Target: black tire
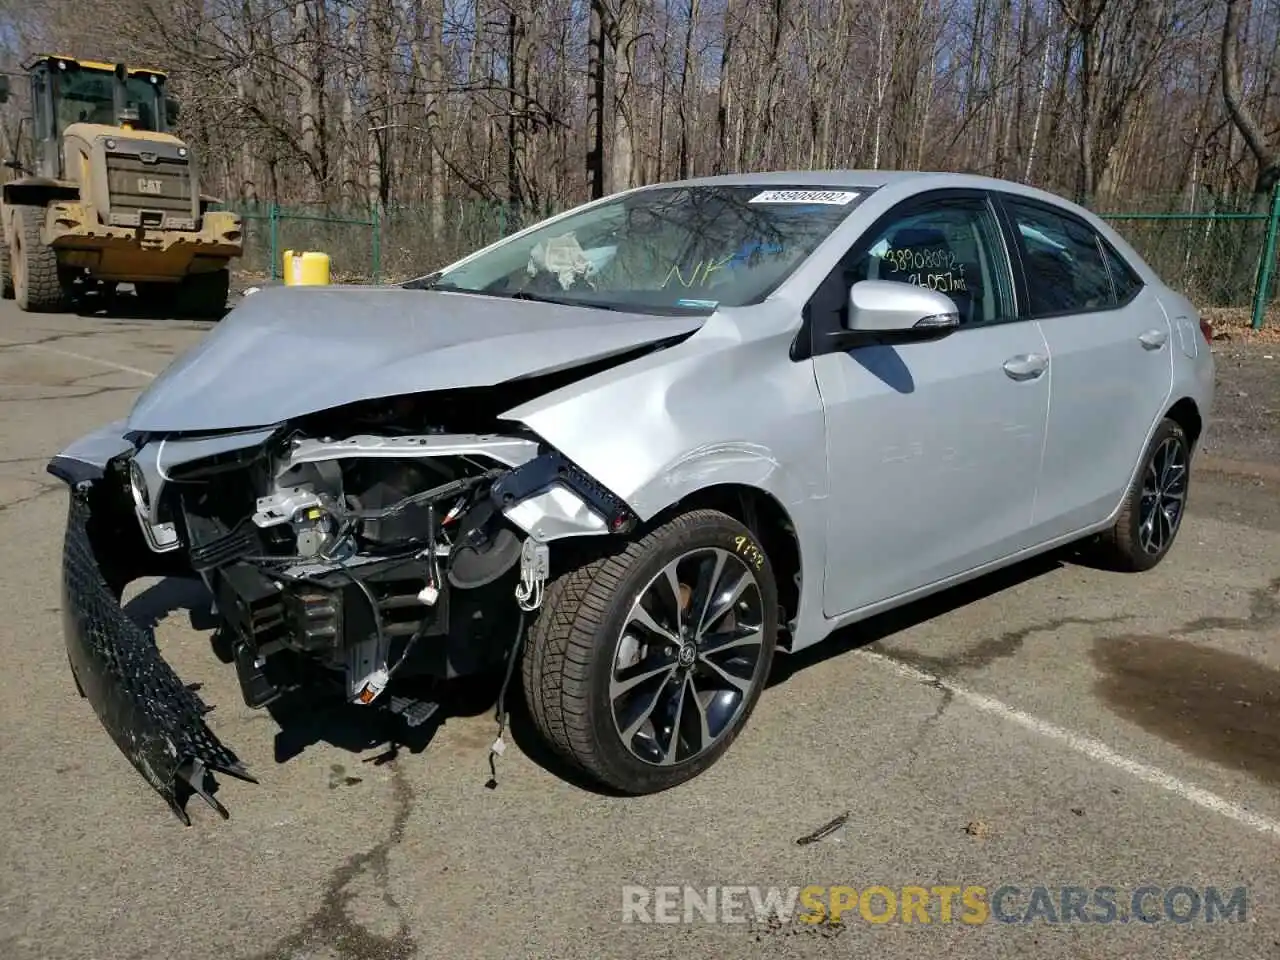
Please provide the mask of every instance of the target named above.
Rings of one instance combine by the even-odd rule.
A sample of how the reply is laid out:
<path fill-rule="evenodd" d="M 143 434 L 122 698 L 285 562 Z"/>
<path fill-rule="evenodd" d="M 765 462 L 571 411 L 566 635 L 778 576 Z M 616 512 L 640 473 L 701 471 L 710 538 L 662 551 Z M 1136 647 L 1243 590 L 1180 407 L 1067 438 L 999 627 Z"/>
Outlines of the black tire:
<path fill-rule="evenodd" d="M 613 553 L 574 564 L 549 582 L 541 610 L 530 629 L 522 666 L 523 691 L 532 719 L 543 738 L 563 757 L 599 783 L 624 794 L 647 794 L 667 789 L 695 777 L 718 760 L 731 745 L 751 715 L 768 678 L 775 648 L 778 624 L 777 590 L 772 567 L 749 529 L 734 518 L 714 510 L 697 510 L 676 516 Z M 747 627 L 738 615 L 747 605 L 730 607 L 719 621 L 761 636 L 754 661 L 736 665 L 735 678 L 751 685 L 736 698 L 735 712 L 722 721 L 709 746 L 680 759 L 680 747 L 689 749 L 694 732 L 686 739 L 670 733 L 665 740 L 676 762 L 660 765 L 637 756 L 633 747 L 640 734 L 625 742 L 615 719 L 610 689 L 623 632 L 634 605 L 668 565 L 697 550 L 703 558 L 716 548 L 729 552 L 723 569 L 749 572 L 758 590 L 747 589 L 759 611 L 746 616 Z M 673 671 L 707 671 L 697 683 L 716 682 L 700 656 L 686 664 L 671 645 L 657 656 L 674 659 Z M 681 679 L 668 686 L 660 679 L 653 691 L 679 690 L 680 704 L 694 706 Z M 680 601 L 691 613 L 698 602 L 682 593 Z M 659 730 L 686 730 L 683 719 Z M 696 732 L 700 744 L 710 727 L 704 724 Z M 690 723 L 698 723 L 697 714 L 690 714 Z M 637 697 L 648 696 L 639 685 Z M 759 629 L 750 626 L 758 616 Z M 726 651 L 710 651 L 720 658 Z"/>
<path fill-rule="evenodd" d="M 75 689 L 81 699 L 86 699 L 86 695 L 80 682 L 73 663 L 69 654 L 67 656 L 68 665 L 73 681 Z"/>
<path fill-rule="evenodd" d="M 230 275 L 227 267 L 210 273 L 192 274 L 184 278 L 178 290 L 178 310 L 182 316 L 207 319 L 217 319 L 224 315 L 230 290 Z"/>
<path fill-rule="evenodd" d="M 15 294 L 12 275 L 9 266 L 9 253 L 7 245 L 0 243 L 0 299 L 14 300 Z"/>
<path fill-rule="evenodd" d="M 31 312 L 54 312 L 62 310 L 66 304 L 67 297 L 59 270 L 55 251 L 40 240 L 40 228 L 44 214 L 43 207 L 14 207 L 13 245 L 10 266 L 13 274 L 15 299 L 21 310 Z"/>
<path fill-rule="evenodd" d="M 1101 536 L 1094 550 L 1097 560 L 1107 568 L 1127 572 L 1140 572 L 1152 569 L 1165 557 L 1175 541 L 1183 519 L 1190 482 L 1191 448 L 1183 428 L 1172 419 L 1165 418 L 1156 428 L 1138 470 L 1125 496 L 1113 527 Z M 1173 450 L 1181 470 L 1170 468 L 1164 459 Z M 1169 520 L 1170 506 L 1176 504 L 1176 515 Z M 1151 492 L 1153 479 L 1157 482 L 1155 496 Z M 1159 510 L 1157 500 L 1165 506 L 1165 512 Z M 1145 525 L 1148 519 L 1153 523 L 1151 529 Z"/>

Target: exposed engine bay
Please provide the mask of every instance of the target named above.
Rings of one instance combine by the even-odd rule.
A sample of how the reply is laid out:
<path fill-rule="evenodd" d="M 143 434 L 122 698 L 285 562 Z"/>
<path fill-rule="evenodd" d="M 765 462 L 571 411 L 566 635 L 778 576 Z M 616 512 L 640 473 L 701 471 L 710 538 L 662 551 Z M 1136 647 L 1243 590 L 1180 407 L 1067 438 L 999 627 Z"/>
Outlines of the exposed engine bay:
<path fill-rule="evenodd" d="M 519 612 L 536 610 L 549 569 L 548 541 L 559 535 L 624 532 L 633 521 L 625 505 L 532 436 L 445 432 L 443 426 L 412 433 L 414 399 L 361 404 L 355 409 L 285 425 L 254 446 L 172 464 L 174 442 L 149 440 L 115 467 L 152 552 L 182 551 L 191 570 L 206 582 L 230 642 L 246 704 L 261 707 L 303 684 L 307 666 L 321 666 L 355 704 L 373 704 L 396 675 L 461 676 L 499 663 L 512 639 Z"/>
<path fill-rule="evenodd" d="M 517 426 L 509 434 L 453 432 L 422 420 L 424 408 L 441 414 L 447 400 L 466 407 L 463 426 L 487 412 L 463 396 L 368 401 L 257 431 L 215 435 L 130 435 L 128 450 L 109 458 L 100 477 L 79 476 L 73 459 L 57 458 L 49 467 L 73 487 L 64 576 L 73 672 L 123 750 L 184 820 L 183 794 L 197 793 L 226 815 L 207 790 L 206 773 L 215 769 L 252 779 L 200 719 L 206 709 L 118 609 L 123 586 L 140 575 L 196 575 L 208 586 L 218 624 L 214 646 L 234 662 L 243 699 L 249 707 L 262 708 L 287 694 L 328 692 L 361 707 L 387 708 L 413 727 L 430 719 L 438 705 L 415 683 L 411 694 L 387 693 L 394 680 L 413 677 L 445 681 L 494 669 L 514 659 L 525 615 L 539 608 L 550 569 L 550 542 L 560 537 L 629 532 L 637 521 L 626 505 L 563 456 Z"/>

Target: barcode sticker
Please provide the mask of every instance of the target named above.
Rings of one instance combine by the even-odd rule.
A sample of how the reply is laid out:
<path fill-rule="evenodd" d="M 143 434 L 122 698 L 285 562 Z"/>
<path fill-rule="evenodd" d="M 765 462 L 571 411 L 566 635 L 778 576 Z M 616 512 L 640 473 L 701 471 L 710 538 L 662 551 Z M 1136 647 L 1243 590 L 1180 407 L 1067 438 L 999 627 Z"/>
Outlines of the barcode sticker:
<path fill-rule="evenodd" d="M 846 205 L 857 197 L 859 193 L 852 191 L 790 190 L 768 190 L 757 195 L 748 202 L 755 203 L 784 203 Z"/>

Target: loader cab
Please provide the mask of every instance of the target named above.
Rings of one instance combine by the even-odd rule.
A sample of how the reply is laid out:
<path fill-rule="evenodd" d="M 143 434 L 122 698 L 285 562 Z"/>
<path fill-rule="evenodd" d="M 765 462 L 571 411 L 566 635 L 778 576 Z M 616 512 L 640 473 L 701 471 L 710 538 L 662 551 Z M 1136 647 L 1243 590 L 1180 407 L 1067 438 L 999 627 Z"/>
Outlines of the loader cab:
<path fill-rule="evenodd" d="M 121 129 L 166 132 L 177 113 L 177 104 L 166 97 L 166 76 L 160 71 L 94 62 L 59 56 L 40 56 L 24 65 L 29 77 L 31 102 L 31 132 L 36 175 L 57 179 L 64 178 L 61 139 L 71 124 L 84 123 L 116 127 Z"/>

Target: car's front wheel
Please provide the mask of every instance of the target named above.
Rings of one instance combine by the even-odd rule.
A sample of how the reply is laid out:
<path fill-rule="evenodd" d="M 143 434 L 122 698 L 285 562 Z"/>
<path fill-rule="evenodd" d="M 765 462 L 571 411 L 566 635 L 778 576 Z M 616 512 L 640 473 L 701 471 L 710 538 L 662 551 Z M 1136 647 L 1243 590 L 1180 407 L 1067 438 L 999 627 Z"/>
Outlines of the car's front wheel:
<path fill-rule="evenodd" d="M 1166 418 L 1158 426 L 1145 452 L 1143 460 L 1122 504 L 1113 527 L 1101 537 L 1098 551 L 1104 564 L 1115 569 L 1134 572 L 1149 570 L 1158 564 L 1169 551 L 1180 529 L 1189 488 L 1191 448 L 1185 432 L 1176 421 Z"/>
<path fill-rule="evenodd" d="M 776 642 L 778 611 L 776 586 L 770 562 L 748 527 L 718 510 L 694 510 L 669 520 L 610 556 L 588 559 L 560 574 L 548 585 L 544 605 L 530 631 L 523 667 L 523 683 L 529 710 L 540 732 L 561 754 L 600 783 L 627 794 L 653 793 L 685 782 L 709 767 L 727 750 L 750 716 L 768 677 Z"/>

